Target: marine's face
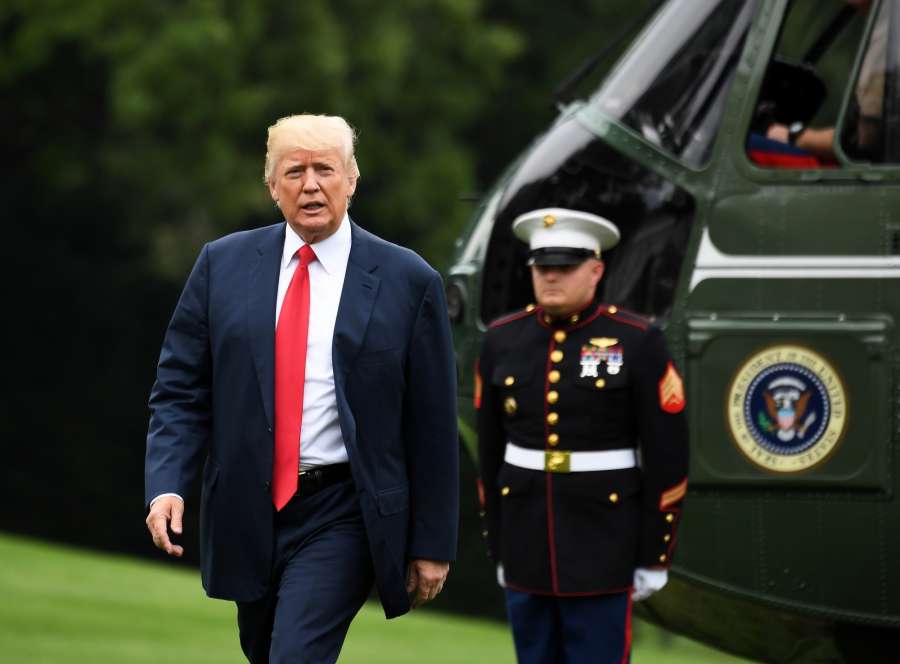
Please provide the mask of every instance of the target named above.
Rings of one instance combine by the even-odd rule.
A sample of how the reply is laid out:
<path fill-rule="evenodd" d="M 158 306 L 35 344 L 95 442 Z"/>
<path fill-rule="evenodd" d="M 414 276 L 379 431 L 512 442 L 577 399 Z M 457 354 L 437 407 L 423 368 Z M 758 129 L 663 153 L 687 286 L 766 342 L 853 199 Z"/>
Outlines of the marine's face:
<path fill-rule="evenodd" d="M 586 307 L 592 300 L 597 286 L 603 274 L 604 264 L 599 260 L 591 258 L 577 265 L 569 266 L 532 266 L 532 277 L 535 296 L 538 304 L 552 316 L 565 316 Z"/>
<path fill-rule="evenodd" d="M 285 154 L 275 168 L 269 186 L 272 197 L 281 210 L 288 224 L 308 243 L 313 243 L 329 237 L 337 230 L 346 212 L 350 198 L 355 190 L 357 178 L 351 177 L 337 148 L 323 150 L 296 150 Z"/>

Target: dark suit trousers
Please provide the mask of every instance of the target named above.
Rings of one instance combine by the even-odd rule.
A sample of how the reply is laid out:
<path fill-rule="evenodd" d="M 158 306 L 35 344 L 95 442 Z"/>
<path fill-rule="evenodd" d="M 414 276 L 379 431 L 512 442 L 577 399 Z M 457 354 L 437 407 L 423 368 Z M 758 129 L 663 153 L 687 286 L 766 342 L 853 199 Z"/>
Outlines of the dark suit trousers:
<path fill-rule="evenodd" d="M 347 479 L 308 496 L 295 496 L 276 516 L 276 536 L 273 578 L 267 597 L 253 602 L 238 602 L 238 622 L 242 649 L 252 664 L 311 664 L 332 663 L 336 661 L 351 621 L 367 598 L 374 582 L 374 573 L 358 499 L 352 480 Z"/>

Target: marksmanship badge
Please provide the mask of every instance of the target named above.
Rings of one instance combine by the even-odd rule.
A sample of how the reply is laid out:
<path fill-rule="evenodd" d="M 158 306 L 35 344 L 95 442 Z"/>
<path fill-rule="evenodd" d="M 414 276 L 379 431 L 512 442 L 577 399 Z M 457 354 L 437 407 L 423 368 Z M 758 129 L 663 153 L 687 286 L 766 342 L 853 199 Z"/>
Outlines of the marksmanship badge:
<path fill-rule="evenodd" d="M 819 354 L 807 348 L 791 345 L 779 345 L 759 352 L 745 361 L 732 382 L 728 392 L 726 409 L 729 429 L 741 452 L 752 462 L 770 471 L 781 473 L 793 473 L 805 471 L 822 461 L 836 448 L 846 428 L 847 414 L 847 398 L 841 379 L 829 362 Z"/>

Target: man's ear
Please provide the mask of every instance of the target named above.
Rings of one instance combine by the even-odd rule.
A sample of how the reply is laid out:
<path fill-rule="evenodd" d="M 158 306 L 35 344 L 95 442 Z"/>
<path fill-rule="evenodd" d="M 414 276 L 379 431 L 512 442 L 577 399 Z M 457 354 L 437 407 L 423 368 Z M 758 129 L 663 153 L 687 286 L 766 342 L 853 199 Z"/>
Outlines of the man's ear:
<path fill-rule="evenodd" d="M 598 259 L 593 265 L 590 273 L 593 287 L 596 288 L 600 281 L 604 273 L 605 267 L 604 263 Z"/>

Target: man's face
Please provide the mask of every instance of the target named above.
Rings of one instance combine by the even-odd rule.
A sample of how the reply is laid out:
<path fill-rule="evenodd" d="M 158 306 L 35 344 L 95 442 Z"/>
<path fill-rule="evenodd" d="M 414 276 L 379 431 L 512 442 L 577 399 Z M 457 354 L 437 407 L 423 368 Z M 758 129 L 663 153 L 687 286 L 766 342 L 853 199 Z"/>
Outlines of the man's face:
<path fill-rule="evenodd" d="M 271 195 L 283 213 L 288 224 L 308 243 L 313 243 L 329 237 L 337 230 L 346 212 L 350 197 L 356 189 L 356 178 L 349 175 L 340 152 L 337 148 L 323 150 L 296 150 L 285 154 L 275 168 L 269 186 Z"/>
<path fill-rule="evenodd" d="M 532 266 L 533 287 L 537 303 L 550 314 L 556 316 L 564 316 L 587 306 L 594 297 L 596 286 L 603 274 L 604 265 L 601 261 L 591 258 L 577 265 L 567 266 Z"/>

